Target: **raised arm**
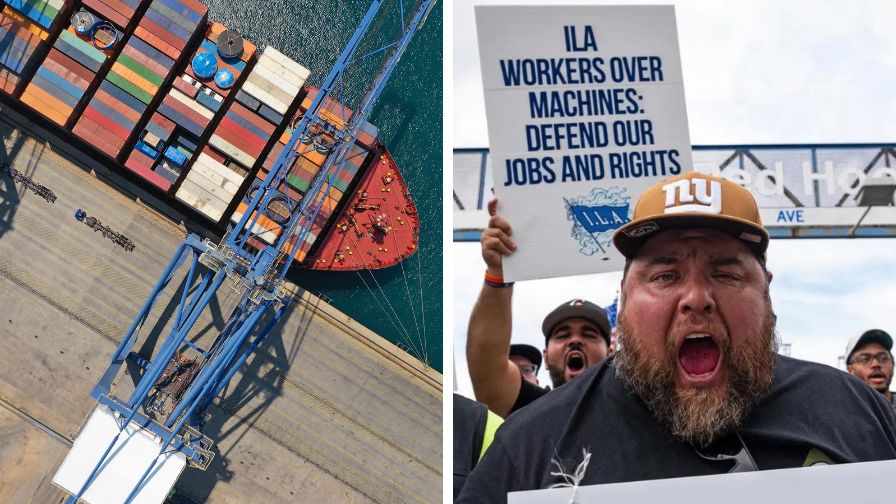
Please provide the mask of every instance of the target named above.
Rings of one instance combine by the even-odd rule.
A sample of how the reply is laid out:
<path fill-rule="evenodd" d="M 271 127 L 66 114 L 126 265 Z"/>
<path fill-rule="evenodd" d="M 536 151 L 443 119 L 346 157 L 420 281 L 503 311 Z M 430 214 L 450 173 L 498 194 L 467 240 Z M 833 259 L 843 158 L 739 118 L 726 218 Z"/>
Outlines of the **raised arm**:
<path fill-rule="evenodd" d="M 503 417 L 508 415 L 519 394 L 521 383 L 520 371 L 508 357 L 511 337 L 512 322 L 511 301 L 513 287 L 495 287 L 484 284 L 470 317 L 467 335 L 467 361 L 476 399 L 488 406 L 490 410 Z M 517 248 L 511 237 L 512 231 L 509 222 L 496 212 L 497 198 L 487 204 L 490 217 L 488 228 L 483 231 L 481 239 L 482 256 L 486 266 L 486 273 L 493 277 L 503 278 L 502 258 L 510 254 Z"/>

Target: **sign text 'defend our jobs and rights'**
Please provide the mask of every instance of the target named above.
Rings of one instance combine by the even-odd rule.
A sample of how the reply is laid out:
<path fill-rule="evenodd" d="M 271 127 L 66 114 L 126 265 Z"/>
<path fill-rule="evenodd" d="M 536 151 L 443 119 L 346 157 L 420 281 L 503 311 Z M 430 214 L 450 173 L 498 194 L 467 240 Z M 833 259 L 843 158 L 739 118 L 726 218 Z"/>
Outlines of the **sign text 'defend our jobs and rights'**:
<path fill-rule="evenodd" d="M 674 11 L 670 6 L 570 6 L 557 7 L 482 6 L 475 8 L 495 189 L 500 211 L 511 222 L 519 249 L 504 261 L 505 280 L 520 280 L 620 270 L 625 261 L 611 245 L 613 231 L 630 220 L 634 204 L 642 191 L 660 180 L 692 169 L 692 165 Z"/>

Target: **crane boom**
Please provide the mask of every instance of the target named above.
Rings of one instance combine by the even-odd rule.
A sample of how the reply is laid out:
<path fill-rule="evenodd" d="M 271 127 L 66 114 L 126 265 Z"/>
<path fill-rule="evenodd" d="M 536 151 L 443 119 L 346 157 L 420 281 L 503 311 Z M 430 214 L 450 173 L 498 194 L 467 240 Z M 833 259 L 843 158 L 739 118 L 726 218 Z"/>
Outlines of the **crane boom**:
<path fill-rule="evenodd" d="M 267 177 L 254 188 L 254 196 L 236 226 L 217 244 L 191 233 L 174 254 L 113 355 L 112 360 L 91 393 L 99 403 L 94 413 L 116 423 L 112 433 L 94 448 L 93 465 L 66 502 L 77 503 L 123 448 L 123 439 L 140 430 L 156 441 L 158 452 L 137 478 L 123 502 L 132 502 L 151 481 L 174 452 L 191 465 L 205 470 L 213 458 L 213 441 L 202 433 L 208 407 L 273 329 L 292 300 L 293 293 L 285 286 L 283 279 L 299 248 L 292 245 L 304 239 L 318 214 L 333 176 L 341 171 L 356 138 L 415 31 L 423 24 L 436 0 L 422 0 L 410 18 L 405 21 L 403 5 L 399 2 L 401 36 L 369 54 L 358 54 L 387 0 L 374 0 L 320 88 Z M 272 245 L 260 247 L 249 239 L 259 234 L 259 218 L 275 201 L 276 189 L 290 172 L 294 161 L 303 154 L 302 140 L 325 132 L 330 154 L 302 200 L 294 202 L 289 218 L 277 223 L 277 238 Z M 373 55 L 380 55 L 383 61 L 351 117 L 342 128 L 333 128 L 323 117 L 324 106 L 337 100 L 333 98 L 343 87 L 347 69 Z M 132 351 L 139 333 L 162 294 L 184 270 L 177 304 L 155 327 L 169 327 L 169 333 L 150 360 Z M 210 345 L 201 346 L 193 328 L 227 281 L 239 297 L 223 328 L 211 340 Z M 117 396 L 113 385 L 126 362 L 139 367 L 142 374 L 127 398 Z"/>

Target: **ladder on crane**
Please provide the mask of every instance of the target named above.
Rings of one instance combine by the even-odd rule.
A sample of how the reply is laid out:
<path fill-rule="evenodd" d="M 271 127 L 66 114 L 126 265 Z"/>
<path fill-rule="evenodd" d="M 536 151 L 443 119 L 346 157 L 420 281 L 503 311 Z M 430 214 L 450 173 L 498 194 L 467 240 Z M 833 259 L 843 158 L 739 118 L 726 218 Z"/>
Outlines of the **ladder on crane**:
<path fill-rule="evenodd" d="M 72 494 L 66 502 L 72 504 L 96 496 L 118 502 L 161 502 L 187 463 L 205 470 L 213 458 L 213 441 L 202 433 L 209 406 L 273 329 L 292 300 L 292 294 L 284 286 L 284 277 L 320 210 L 332 179 L 341 171 L 358 134 L 416 30 L 421 27 L 436 0 L 420 0 L 406 20 L 403 0 L 397 0 L 401 26 L 400 37 L 361 55 L 360 50 L 387 0 L 374 0 L 320 88 L 267 177 L 253 188 L 254 196 L 237 224 L 217 244 L 191 233 L 174 254 L 116 350 L 109 365 L 91 393 L 99 403 L 53 480 Z M 296 158 L 304 153 L 302 139 L 307 139 L 325 130 L 330 154 L 304 197 L 289 204 L 293 210 L 288 219 L 275 222 L 276 228 L 259 229 L 260 217 L 283 197 L 275 190 L 288 175 Z M 380 69 L 343 128 L 328 126 L 321 112 L 343 88 L 347 70 L 362 61 L 369 63 L 374 56 L 382 59 Z M 162 293 L 182 269 L 187 268 L 176 310 L 161 325 L 171 329 L 151 360 L 132 351 L 139 332 Z M 207 310 L 225 281 L 237 292 L 238 300 L 226 323 L 206 349 L 188 338 L 201 315 Z M 127 360 L 144 371 L 128 397 L 117 397 L 112 386 Z M 252 238 L 271 231 L 279 235 L 273 245 L 261 246 Z M 110 483 L 92 495 L 98 479 Z M 69 481 L 68 487 L 59 483 L 64 472 Z M 71 456 L 80 448 L 86 459 Z M 194 359 L 185 358 L 187 351 L 198 356 Z"/>

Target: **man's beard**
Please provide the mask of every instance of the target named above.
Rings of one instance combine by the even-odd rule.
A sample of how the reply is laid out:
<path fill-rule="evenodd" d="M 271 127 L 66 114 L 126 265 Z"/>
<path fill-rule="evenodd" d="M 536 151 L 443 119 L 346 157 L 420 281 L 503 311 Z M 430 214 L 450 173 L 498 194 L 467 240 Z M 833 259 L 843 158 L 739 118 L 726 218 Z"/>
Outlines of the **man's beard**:
<path fill-rule="evenodd" d="M 755 405 L 767 392 L 772 380 L 777 356 L 778 345 L 775 333 L 775 317 L 768 301 L 766 314 L 759 337 L 745 342 L 737 349 L 732 349 L 726 331 L 721 331 L 719 343 L 724 365 L 727 371 L 727 382 L 711 388 L 677 387 L 676 380 L 679 364 L 673 329 L 667 334 L 664 359 L 655 360 L 646 355 L 636 334 L 632 334 L 624 313 L 620 314 L 616 333 L 622 347 L 615 355 L 616 376 L 642 399 L 658 421 L 672 436 L 704 448 L 718 437 L 739 426 Z"/>
<path fill-rule="evenodd" d="M 566 383 L 565 371 L 565 367 L 555 368 L 548 365 L 548 370 L 551 381 L 554 389 L 558 388 Z"/>

